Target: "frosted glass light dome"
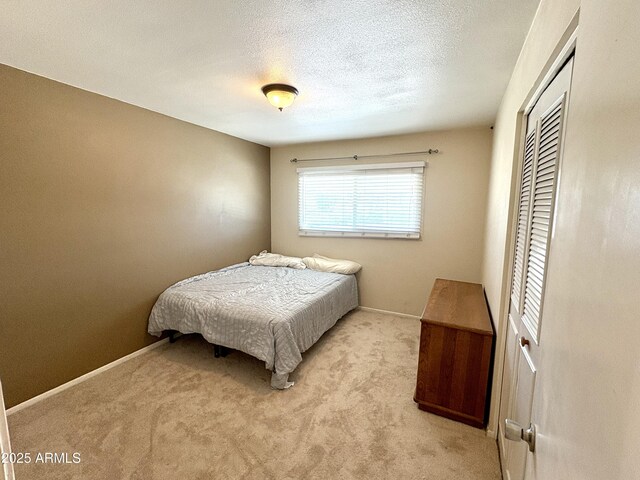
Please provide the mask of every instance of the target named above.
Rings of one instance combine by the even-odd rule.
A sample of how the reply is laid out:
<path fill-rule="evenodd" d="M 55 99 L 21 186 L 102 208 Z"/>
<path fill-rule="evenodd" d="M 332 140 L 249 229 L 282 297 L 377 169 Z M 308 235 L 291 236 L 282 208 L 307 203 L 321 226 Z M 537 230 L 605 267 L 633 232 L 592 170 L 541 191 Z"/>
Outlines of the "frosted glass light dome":
<path fill-rule="evenodd" d="M 298 94 L 298 90 L 292 86 L 284 84 L 269 84 L 262 87 L 262 91 L 272 105 L 279 109 L 281 111 L 292 104 Z"/>

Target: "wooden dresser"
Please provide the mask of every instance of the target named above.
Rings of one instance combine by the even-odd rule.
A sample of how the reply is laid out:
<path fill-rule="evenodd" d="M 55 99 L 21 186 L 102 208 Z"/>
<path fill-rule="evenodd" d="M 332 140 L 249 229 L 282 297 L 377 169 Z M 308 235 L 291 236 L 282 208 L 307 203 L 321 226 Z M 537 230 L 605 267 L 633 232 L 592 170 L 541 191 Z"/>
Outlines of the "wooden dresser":
<path fill-rule="evenodd" d="M 441 279 L 436 279 L 421 321 L 421 335 L 416 389 L 414 399 L 421 409 L 480 428 L 485 427 L 489 376 L 493 351 L 494 334 L 483 291 L 482 285 Z"/>

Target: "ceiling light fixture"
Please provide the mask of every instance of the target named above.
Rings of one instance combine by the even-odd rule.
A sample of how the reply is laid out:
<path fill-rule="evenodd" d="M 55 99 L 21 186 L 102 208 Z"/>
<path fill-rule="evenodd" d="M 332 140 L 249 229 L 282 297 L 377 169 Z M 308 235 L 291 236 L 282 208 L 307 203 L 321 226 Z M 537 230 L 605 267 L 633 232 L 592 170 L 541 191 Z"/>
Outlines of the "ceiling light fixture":
<path fill-rule="evenodd" d="M 281 111 L 292 104 L 298 94 L 298 90 L 292 86 L 284 84 L 269 84 L 262 87 L 262 91 L 272 105 L 279 109 Z"/>

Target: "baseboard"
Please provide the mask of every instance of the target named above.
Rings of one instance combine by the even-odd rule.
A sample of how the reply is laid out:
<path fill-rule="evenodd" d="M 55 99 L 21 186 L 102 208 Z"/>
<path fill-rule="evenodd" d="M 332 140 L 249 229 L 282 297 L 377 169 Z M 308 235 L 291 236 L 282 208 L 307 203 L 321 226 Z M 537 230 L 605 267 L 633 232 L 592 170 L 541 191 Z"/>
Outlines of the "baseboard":
<path fill-rule="evenodd" d="M 487 437 L 494 439 L 497 439 L 497 434 L 496 430 L 493 430 L 487 429 L 486 432 Z"/>
<path fill-rule="evenodd" d="M 169 341 L 169 337 L 160 340 L 105 365 L 63 384 L 36 396 L 6 410 L 6 415 L 8 416 L 18 412 L 47 398 L 55 395 L 73 386 L 83 382 L 114 367 L 163 345 Z"/>
<path fill-rule="evenodd" d="M 393 315 L 398 316 L 415 319 L 420 319 L 420 317 L 418 316 L 403 313 L 383 310 L 369 307 L 359 306 L 358 309 L 360 310 L 373 312 L 377 313 Z"/>

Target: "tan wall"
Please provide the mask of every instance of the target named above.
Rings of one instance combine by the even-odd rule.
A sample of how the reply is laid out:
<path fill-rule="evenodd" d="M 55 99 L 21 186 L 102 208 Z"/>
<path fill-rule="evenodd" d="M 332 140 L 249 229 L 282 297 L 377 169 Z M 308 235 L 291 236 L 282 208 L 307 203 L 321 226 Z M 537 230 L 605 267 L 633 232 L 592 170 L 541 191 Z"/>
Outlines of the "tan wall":
<path fill-rule="evenodd" d="M 147 317 L 156 298 L 170 284 L 197 273 L 245 260 L 250 254 L 270 246 L 269 173 L 269 152 L 267 148 L 0 65 L 0 218 L 2 234 L 0 246 L 0 373 L 9 407 L 149 344 L 155 339 L 146 333 Z"/>
<path fill-rule="evenodd" d="M 275 148 L 271 150 L 272 247 L 274 252 L 300 256 L 310 255 L 316 252 L 327 256 L 355 260 L 364 266 L 359 276 L 360 304 L 369 307 L 415 315 L 421 314 L 435 278 L 440 277 L 476 282 L 481 280 L 482 243 L 492 131 L 487 127 L 348 141 L 326 142 Z M 437 147 L 442 153 L 428 157 L 429 164 L 425 174 L 425 203 L 422 240 L 402 240 L 302 237 L 298 236 L 297 200 L 297 165 L 289 162 L 290 158 L 310 158 L 376 154 L 423 150 Z M 336 162 L 307 162 L 303 166 L 332 165 Z M 405 157 L 394 161 L 416 160 L 416 157 Z M 370 161 L 389 162 L 389 158 Z"/>
<path fill-rule="evenodd" d="M 544 353 L 540 358 L 532 415 L 533 422 L 538 425 L 535 459 L 528 459 L 527 479 L 545 480 L 558 478 L 621 479 L 637 478 L 640 466 L 637 450 L 640 440 L 640 368 L 637 343 L 640 336 L 637 301 L 640 278 L 640 144 L 638 133 L 640 126 L 640 3 L 635 0 L 563 2 L 543 0 L 522 56 L 530 67 L 517 67 L 502 106 L 496 133 L 492 180 L 485 277 L 493 304 L 501 304 L 503 250 L 489 247 L 490 242 L 505 244 L 505 230 L 494 204 L 509 201 L 514 131 L 512 122 L 539 73 L 578 7 L 580 11 L 578 36 L 553 239 L 551 245 L 540 342 Z"/>

